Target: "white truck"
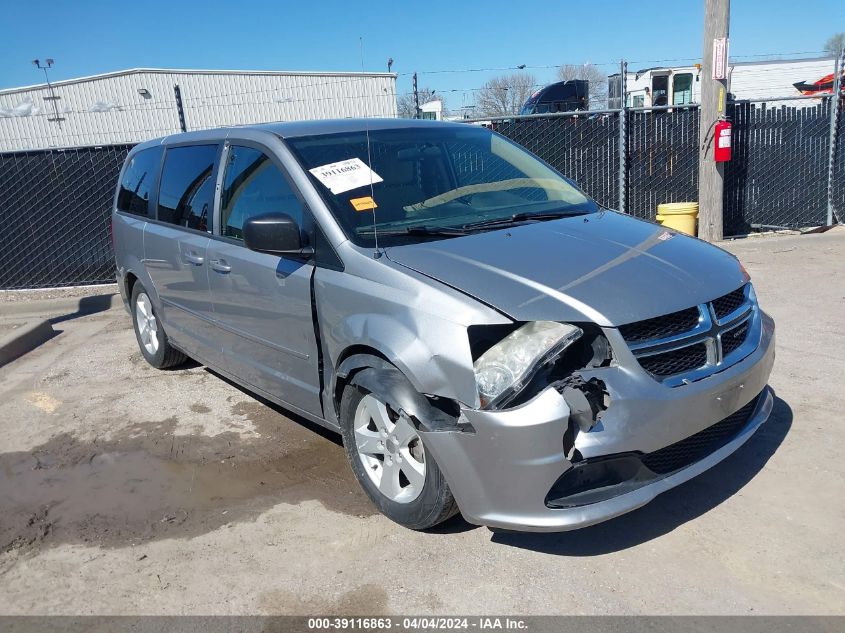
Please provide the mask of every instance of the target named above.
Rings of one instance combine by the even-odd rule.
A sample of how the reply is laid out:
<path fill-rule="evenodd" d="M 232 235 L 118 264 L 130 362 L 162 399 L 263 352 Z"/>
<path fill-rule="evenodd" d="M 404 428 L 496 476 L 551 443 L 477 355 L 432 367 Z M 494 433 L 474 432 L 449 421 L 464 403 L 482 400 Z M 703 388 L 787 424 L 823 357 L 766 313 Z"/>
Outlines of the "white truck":
<path fill-rule="evenodd" d="M 777 98 L 797 96 L 813 96 L 832 93 L 834 66 L 834 57 L 730 63 L 728 71 L 728 92 L 735 100 L 758 99 L 777 102 Z M 625 101 L 627 107 L 637 108 L 642 107 L 683 105 L 700 102 L 700 86 L 701 64 L 691 66 L 675 67 L 654 67 L 627 73 Z M 611 108 L 620 106 L 620 72 L 608 77 L 609 103 Z M 814 105 L 818 102 L 814 99 L 788 102 L 793 106 Z"/>

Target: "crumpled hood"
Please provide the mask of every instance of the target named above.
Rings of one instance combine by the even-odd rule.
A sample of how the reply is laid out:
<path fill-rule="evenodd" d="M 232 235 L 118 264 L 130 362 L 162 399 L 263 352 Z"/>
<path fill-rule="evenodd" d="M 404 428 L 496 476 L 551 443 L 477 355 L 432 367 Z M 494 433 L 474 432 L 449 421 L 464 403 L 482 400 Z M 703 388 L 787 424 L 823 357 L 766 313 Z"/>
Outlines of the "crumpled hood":
<path fill-rule="evenodd" d="M 734 256 L 705 242 L 614 212 L 601 213 L 528 224 L 456 238 L 386 248 L 390 260 L 449 285 L 494 307 L 518 321 L 547 320 L 591 321 L 603 326 L 616 326 L 680 310 L 714 299 L 739 287 L 747 277 Z"/>

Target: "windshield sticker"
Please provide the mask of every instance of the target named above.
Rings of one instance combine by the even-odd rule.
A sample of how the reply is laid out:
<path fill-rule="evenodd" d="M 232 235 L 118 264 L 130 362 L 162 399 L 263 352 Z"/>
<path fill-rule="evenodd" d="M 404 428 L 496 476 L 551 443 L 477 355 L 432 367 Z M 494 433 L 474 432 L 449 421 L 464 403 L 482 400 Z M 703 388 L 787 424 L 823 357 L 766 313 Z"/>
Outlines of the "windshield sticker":
<path fill-rule="evenodd" d="M 363 197 L 350 199 L 350 203 L 351 203 L 355 211 L 359 212 L 374 209 L 378 206 L 372 197 L 367 196 Z"/>
<path fill-rule="evenodd" d="M 317 167 L 309 170 L 316 178 L 334 194 L 343 193 L 373 183 L 383 182 L 382 178 L 368 167 L 363 161 L 358 157 Z"/>

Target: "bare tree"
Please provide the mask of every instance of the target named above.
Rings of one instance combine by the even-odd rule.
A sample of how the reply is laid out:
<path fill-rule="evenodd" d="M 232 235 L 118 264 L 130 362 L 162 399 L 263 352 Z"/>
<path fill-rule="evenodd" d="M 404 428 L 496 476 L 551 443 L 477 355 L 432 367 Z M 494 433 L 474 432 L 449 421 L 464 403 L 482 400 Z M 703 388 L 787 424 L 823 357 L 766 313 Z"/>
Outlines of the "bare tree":
<path fill-rule="evenodd" d="M 397 111 L 400 118 L 416 118 L 416 107 L 413 92 L 400 95 L 397 99 Z M 435 90 L 428 88 L 422 88 L 418 90 L 419 105 L 429 102 L 437 100 L 441 101 L 443 112 L 446 113 L 446 103 L 444 98 L 440 95 L 435 95 Z"/>
<path fill-rule="evenodd" d="M 826 42 L 823 49 L 825 53 L 831 55 L 829 56 L 837 57 L 841 55 L 843 47 L 845 47 L 845 33 L 839 32 L 830 37 Z"/>
<path fill-rule="evenodd" d="M 585 80 L 589 82 L 589 105 L 591 109 L 600 109 L 607 106 L 608 91 L 607 74 L 593 64 L 586 63 L 582 65 L 564 64 L 558 68 L 558 77 L 560 81 L 579 80 Z"/>
<path fill-rule="evenodd" d="M 484 84 L 478 93 L 476 107 L 480 116 L 504 116 L 518 114 L 520 109 L 536 88 L 536 80 L 534 76 L 528 73 L 514 73 L 493 78 Z"/>

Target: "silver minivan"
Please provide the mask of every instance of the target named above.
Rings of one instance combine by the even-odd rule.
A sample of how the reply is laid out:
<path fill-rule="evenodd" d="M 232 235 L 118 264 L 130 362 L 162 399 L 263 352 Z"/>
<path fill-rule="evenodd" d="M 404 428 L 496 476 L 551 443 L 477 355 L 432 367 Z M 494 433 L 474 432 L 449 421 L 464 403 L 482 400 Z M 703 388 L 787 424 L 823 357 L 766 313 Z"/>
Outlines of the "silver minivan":
<path fill-rule="evenodd" d="M 340 433 L 353 472 L 370 499 L 388 518 L 413 529 L 429 528 L 460 512 L 468 522 L 504 529 L 552 531 L 583 527 L 628 512 L 716 464 L 743 444 L 769 416 L 774 398 L 767 384 L 774 358 L 774 322 L 760 309 L 747 272 L 733 255 L 697 239 L 603 208 L 547 164 L 500 135 L 473 125 L 401 120 L 342 120 L 282 123 L 178 134 L 139 145 L 130 152 L 120 176 L 113 215 L 117 277 L 144 358 L 156 368 L 175 366 L 189 357 L 286 409 Z"/>

